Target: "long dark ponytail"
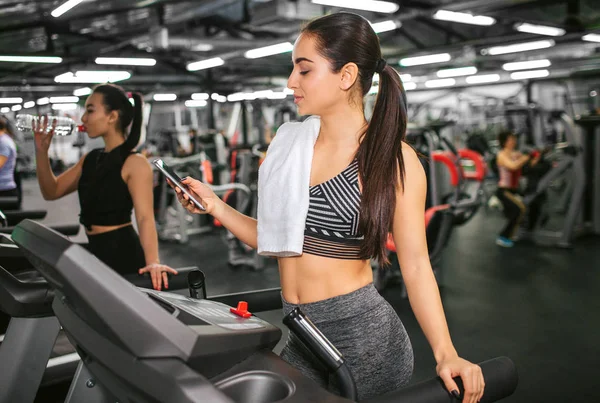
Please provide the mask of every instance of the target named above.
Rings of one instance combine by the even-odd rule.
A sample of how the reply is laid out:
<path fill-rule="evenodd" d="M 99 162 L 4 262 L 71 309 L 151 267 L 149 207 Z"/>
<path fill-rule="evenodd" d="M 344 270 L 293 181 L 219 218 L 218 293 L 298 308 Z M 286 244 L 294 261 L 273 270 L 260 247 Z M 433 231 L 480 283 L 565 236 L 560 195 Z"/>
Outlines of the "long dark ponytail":
<path fill-rule="evenodd" d="M 361 257 L 366 258 L 375 258 L 382 264 L 388 263 L 385 245 L 392 224 L 396 202 L 396 192 L 398 185 L 404 189 L 405 170 L 402 152 L 402 142 L 405 138 L 407 119 L 406 96 L 398 74 L 393 68 L 382 61 L 379 39 L 367 20 L 361 16 L 351 13 L 341 12 L 314 19 L 303 28 L 302 33 L 313 36 L 320 54 L 330 61 L 333 72 L 339 72 L 345 64 L 352 62 L 358 66 L 359 72 L 357 83 L 363 97 L 369 92 L 375 71 L 379 70 L 379 89 L 370 123 L 362 136 L 356 157 L 358 161 L 360 179 L 363 187 L 362 192 L 359 228 L 364 236 L 361 246 Z"/>
<path fill-rule="evenodd" d="M 135 92 L 131 94 L 134 101 L 133 106 L 129 101 L 128 96 L 122 88 L 113 84 L 102 84 L 95 87 L 93 93 L 99 93 L 103 95 L 103 102 L 108 112 L 117 111 L 119 115 L 118 127 L 126 139 L 121 147 L 122 155 L 127 155 L 136 147 L 139 142 L 141 134 L 141 129 L 143 117 L 142 107 L 143 101 L 141 95 Z M 127 135 L 127 129 L 131 123 L 131 129 Z"/>

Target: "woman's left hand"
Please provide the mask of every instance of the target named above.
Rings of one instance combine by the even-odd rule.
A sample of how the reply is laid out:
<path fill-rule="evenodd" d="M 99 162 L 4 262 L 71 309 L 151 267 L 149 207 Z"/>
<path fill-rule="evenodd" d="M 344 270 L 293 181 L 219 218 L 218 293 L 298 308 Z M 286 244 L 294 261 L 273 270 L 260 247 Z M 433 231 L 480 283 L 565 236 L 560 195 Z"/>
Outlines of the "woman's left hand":
<path fill-rule="evenodd" d="M 150 264 L 139 270 L 139 274 L 149 273 L 151 277 L 152 283 L 154 289 L 160 291 L 164 282 L 164 288 L 168 290 L 168 273 L 175 275 L 179 274 L 176 270 L 168 266 L 158 263 Z"/>
<path fill-rule="evenodd" d="M 439 363 L 436 368 L 437 373 L 444 383 L 447 389 L 451 393 L 454 391 L 460 393 L 458 387 L 452 377 L 460 376 L 464 386 L 464 396 L 462 396 L 462 401 L 468 403 L 476 403 L 482 398 L 485 386 L 483 375 L 479 366 L 456 356 L 456 357 L 444 360 Z"/>

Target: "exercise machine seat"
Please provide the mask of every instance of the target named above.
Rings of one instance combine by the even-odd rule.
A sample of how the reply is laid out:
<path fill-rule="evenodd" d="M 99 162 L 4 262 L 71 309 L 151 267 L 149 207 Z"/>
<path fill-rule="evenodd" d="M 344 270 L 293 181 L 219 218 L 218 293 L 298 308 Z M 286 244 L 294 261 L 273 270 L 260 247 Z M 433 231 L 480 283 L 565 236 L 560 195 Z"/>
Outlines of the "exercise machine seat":
<path fill-rule="evenodd" d="M 468 149 L 460 149 L 458 151 L 460 159 L 468 160 L 474 163 L 475 171 L 473 172 L 462 172 L 465 179 L 475 180 L 481 183 L 485 178 L 487 174 L 487 169 L 485 161 L 482 155 L 475 151 Z"/>
<path fill-rule="evenodd" d="M 427 238 L 430 239 L 430 237 L 435 238 L 434 233 L 437 231 L 429 223 L 435 223 L 439 220 L 433 220 L 437 213 L 444 212 L 450 208 L 450 204 L 444 204 L 442 205 L 435 206 L 426 210 L 425 215 L 425 223 Z M 388 233 L 388 237 L 386 243 L 386 249 L 391 252 L 395 253 L 396 249 L 392 233 Z M 439 225 L 435 225 L 433 226 L 439 227 Z"/>
<path fill-rule="evenodd" d="M 447 151 L 431 151 L 431 157 L 434 161 L 442 163 L 447 167 L 449 173 L 452 186 L 456 187 L 459 183 L 459 174 L 458 170 L 455 156 L 451 152 Z"/>

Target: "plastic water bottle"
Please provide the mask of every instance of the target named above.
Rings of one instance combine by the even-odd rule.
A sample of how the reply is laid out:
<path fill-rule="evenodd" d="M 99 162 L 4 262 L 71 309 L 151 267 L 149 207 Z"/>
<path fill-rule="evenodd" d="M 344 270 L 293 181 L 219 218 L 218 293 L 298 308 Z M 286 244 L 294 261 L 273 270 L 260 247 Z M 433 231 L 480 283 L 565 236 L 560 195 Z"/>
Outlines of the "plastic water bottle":
<path fill-rule="evenodd" d="M 51 116 L 47 116 L 48 120 L 46 131 L 47 134 L 51 131 L 55 121 L 56 121 L 56 126 L 54 130 L 55 135 L 60 136 L 67 136 L 75 133 L 79 131 L 85 132 L 85 128 L 82 124 L 78 126 L 74 120 L 68 117 Z M 45 120 L 44 118 L 39 116 L 26 114 L 21 114 L 16 116 L 16 125 L 19 130 L 23 132 L 33 132 L 34 125 L 37 125 L 40 120 L 42 120 L 42 125 Z"/>

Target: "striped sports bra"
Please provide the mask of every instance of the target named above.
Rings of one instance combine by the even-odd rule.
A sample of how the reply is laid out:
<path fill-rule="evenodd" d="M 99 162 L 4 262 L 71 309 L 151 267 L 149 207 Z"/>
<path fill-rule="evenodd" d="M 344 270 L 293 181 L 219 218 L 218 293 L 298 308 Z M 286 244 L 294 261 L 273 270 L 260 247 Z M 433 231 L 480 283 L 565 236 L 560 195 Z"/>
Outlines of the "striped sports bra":
<path fill-rule="evenodd" d="M 320 184 L 310 187 L 309 206 L 305 227 L 304 236 L 303 252 L 315 255 L 339 259 L 360 259 L 360 246 L 363 236 L 359 232 L 360 202 L 360 193 L 358 177 L 358 162 L 355 158 L 340 174 Z"/>

